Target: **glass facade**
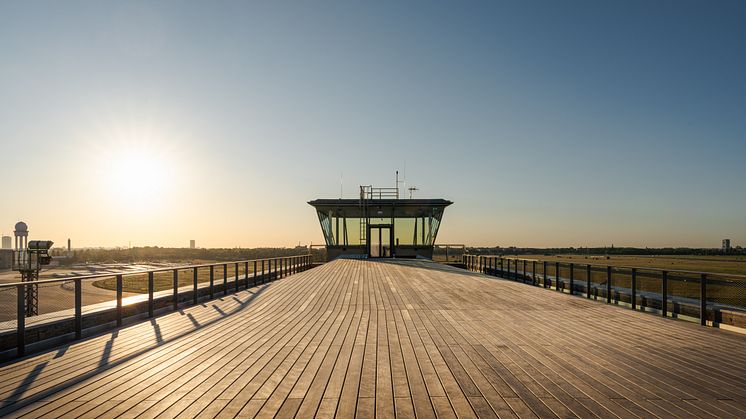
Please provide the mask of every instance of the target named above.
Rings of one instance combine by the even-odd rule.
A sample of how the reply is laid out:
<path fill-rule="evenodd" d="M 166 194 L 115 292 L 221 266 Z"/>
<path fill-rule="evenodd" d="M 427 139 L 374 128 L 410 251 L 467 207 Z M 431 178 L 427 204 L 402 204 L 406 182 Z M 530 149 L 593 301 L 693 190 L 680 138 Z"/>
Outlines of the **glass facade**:
<path fill-rule="evenodd" d="M 368 226 L 392 226 L 396 245 L 421 246 L 433 246 L 443 214 L 443 208 L 432 207 L 430 208 L 423 208 L 416 214 L 409 215 L 405 214 L 392 214 L 387 217 L 374 216 L 370 217 L 360 216 L 360 209 L 347 211 L 343 208 L 335 209 L 319 209 L 317 212 L 324 237 L 327 246 L 365 246 Z"/>

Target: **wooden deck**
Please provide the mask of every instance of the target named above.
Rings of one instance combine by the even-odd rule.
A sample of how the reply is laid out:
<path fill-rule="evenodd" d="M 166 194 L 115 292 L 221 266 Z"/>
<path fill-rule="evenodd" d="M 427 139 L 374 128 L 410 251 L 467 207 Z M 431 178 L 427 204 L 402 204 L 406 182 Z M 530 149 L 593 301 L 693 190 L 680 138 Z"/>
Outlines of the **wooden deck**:
<path fill-rule="evenodd" d="M 701 416 L 746 417 L 746 336 L 655 316 L 513 282 L 505 281 L 428 262 L 339 260 L 290 277 L 52 351 L 0 366 L 0 416 L 71 416 L 252 417 L 421 417 L 575 417 L 686 417 Z"/>

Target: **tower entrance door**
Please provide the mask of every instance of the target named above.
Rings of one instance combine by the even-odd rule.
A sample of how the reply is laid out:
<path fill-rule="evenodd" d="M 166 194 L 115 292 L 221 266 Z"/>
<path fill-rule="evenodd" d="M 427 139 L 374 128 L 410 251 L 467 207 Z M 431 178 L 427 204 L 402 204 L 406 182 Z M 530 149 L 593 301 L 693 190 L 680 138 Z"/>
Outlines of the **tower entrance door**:
<path fill-rule="evenodd" d="M 389 258 L 394 256 L 393 235 L 393 226 L 389 224 L 385 225 L 380 225 L 369 225 L 367 233 L 368 241 L 368 257 L 373 258 Z"/>

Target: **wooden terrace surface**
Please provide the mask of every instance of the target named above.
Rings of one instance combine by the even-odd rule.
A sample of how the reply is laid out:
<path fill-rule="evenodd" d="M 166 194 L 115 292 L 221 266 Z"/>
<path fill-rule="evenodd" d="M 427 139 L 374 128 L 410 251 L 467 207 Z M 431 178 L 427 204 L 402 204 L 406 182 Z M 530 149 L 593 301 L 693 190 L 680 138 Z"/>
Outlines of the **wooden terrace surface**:
<path fill-rule="evenodd" d="M 51 351 L 0 366 L 0 416 L 211 417 L 400 417 L 672 417 L 746 417 L 746 336 L 656 316 L 424 261 L 386 261 L 338 260 L 289 277 Z"/>

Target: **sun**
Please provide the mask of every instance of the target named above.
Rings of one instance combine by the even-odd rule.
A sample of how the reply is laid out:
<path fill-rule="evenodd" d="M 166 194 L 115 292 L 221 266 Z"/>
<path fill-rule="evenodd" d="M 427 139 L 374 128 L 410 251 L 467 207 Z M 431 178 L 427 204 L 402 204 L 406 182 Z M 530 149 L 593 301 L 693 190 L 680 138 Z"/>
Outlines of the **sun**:
<path fill-rule="evenodd" d="M 129 146 L 108 150 L 101 166 L 103 186 L 108 191 L 107 195 L 118 205 L 124 209 L 135 210 L 153 209 L 159 207 L 174 186 L 175 180 L 173 163 L 163 151 L 154 147 L 138 145 L 127 145 Z"/>

